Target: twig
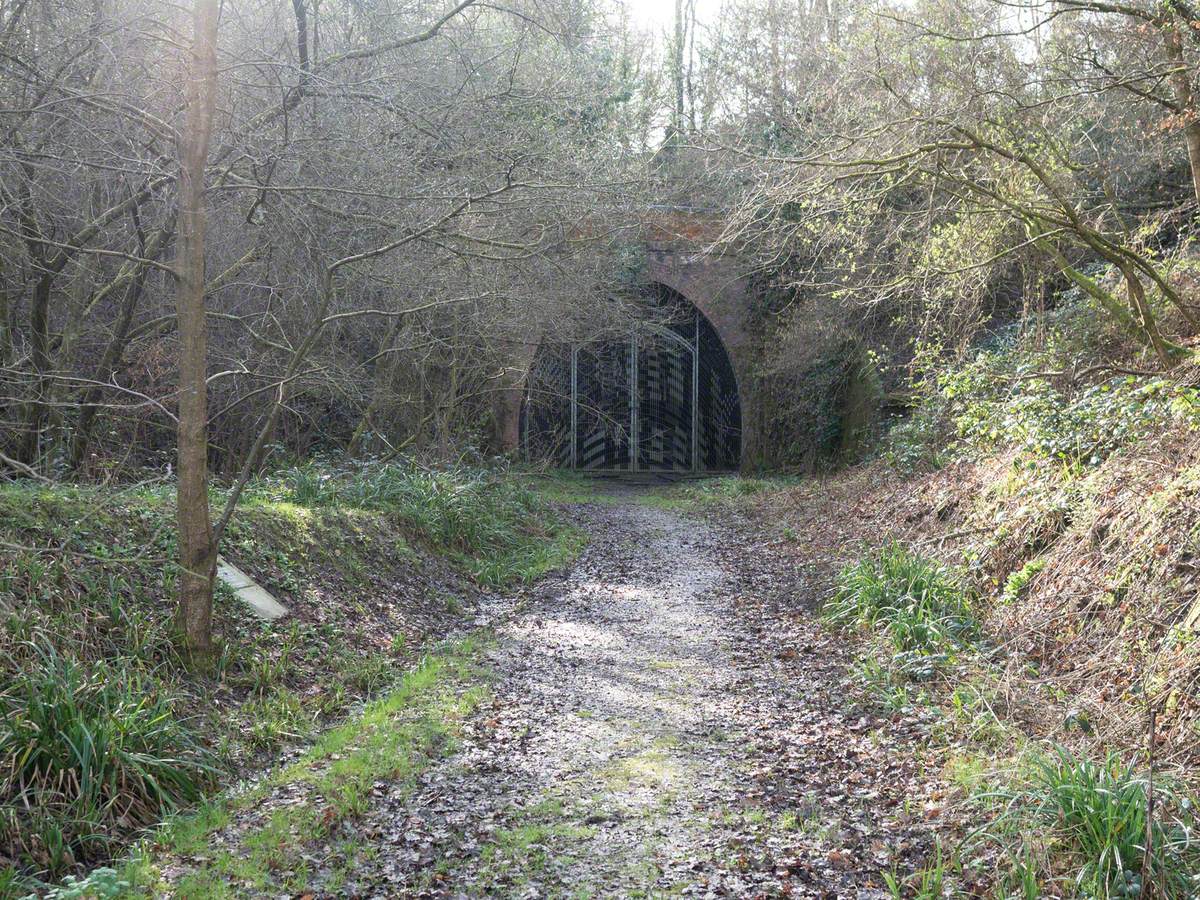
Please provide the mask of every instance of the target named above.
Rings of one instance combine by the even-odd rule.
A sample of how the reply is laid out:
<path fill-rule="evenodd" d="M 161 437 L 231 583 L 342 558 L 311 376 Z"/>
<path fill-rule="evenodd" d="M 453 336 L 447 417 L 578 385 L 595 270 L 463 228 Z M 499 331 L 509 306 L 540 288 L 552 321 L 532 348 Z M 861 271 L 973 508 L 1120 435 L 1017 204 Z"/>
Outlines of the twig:
<path fill-rule="evenodd" d="M 53 482 L 48 478 L 42 475 L 26 464 L 10 457 L 0 451 L 0 462 L 44 484 L 52 484 Z"/>

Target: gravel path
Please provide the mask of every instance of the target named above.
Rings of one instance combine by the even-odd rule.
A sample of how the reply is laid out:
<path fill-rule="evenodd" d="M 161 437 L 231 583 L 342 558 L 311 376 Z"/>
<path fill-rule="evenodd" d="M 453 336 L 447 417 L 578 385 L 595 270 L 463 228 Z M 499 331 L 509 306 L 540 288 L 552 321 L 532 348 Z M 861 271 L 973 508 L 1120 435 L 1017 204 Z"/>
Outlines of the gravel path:
<path fill-rule="evenodd" d="M 471 721 L 460 752 L 425 772 L 415 792 L 378 803 L 362 825 L 366 833 L 389 835 L 386 851 L 367 861 L 343 890 L 365 896 L 488 897 L 791 896 L 886 898 L 881 872 L 910 872 L 928 853 L 934 828 L 944 826 L 940 784 L 920 776 L 920 740 L 927 724 L 901 717 L 877 718 L 848 704 L 842 643 L 815 625 L 799 592 L 812 591 L 784 559 L 747 532 L 631 502 L 580 508 L 580 522 L 593 536 L 585 555 L 570 572 L 541 585 L 499 629 L 490 661 L 496 673 L 495 702 Z"/>

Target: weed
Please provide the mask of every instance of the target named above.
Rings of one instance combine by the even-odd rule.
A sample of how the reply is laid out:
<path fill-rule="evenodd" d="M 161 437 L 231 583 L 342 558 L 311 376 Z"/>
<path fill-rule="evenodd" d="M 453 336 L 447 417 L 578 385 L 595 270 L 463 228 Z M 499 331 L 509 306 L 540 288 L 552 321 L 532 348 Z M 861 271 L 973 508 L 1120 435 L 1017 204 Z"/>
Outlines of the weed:
<path fill-rule="evenodd" d="M 243 707 L 241 713 L 246 723 L 245 733 L 248 745 L 254 750 L 260 752 L 270 752 L 289 742 L 295 742 L 310 735 L 313 729 L 313 720 L 296 694 L 286 689 L 280 689 L 269 695 L 250 700 Z"/>
<path fill-rule="evenodd" d="M 1039 873 L 1044 866 L 1029 845 L 1023 842 L 1021 847 L 1017 852 L 1008 854 L 1006 867 L 1001 873 L 996 886 L 997 896 L 1010 900 L 1038 900 L 1045 895 L 1040 885 Z"/>
<path fill-rule="evenodd" d="M 0 781 L 0 794 L 5 800 L 9 819 L 1 824 L 25 845 L 24 849 L 43 872 L 57 873 L 74 862 L 100 858 L 114 837 L 160 820 L 164 813 L 199 798 L 212 781 L 216 771 L 198 739 L 173 713 L 174 698 L 161 692 L 156 683 L 131 666 L 101 661 L 85 668 L 44 640 L 26 645 L 26 666 L 0 694 L 0 758 L 11 760 Z"/>
<path fill-rule="evenodd" d="M 898 712 L 910 709 L 925 699 L 913 696 L 912 687 L 907 678 L 882 664 L 873 654 L 867 653 L 858 657 L 853 665 L 851 670 L 855 680 L 873 704 L 892 712 Z"/>
<path fill-rule="evenodd" d="M 889 892 L 895 900 L 943 900 L 947 895 L 947 874 L 950 867 L 944 858 L 940 842 L 935 848 L 934 857 L 925 866 L 906 877 L 901 876 L 896 868 L 883 876 Z"/>
<path fill-rule="evenodd" d="M 883 546 L 878 553 L 844 569 L 839 575 L 835 594 L 822 608 L 822 615 L 829 623 L 842 627 L 857 625 L 870 628 L 884 636 L 892 645 L 898 667 L 911 677 L 926 678 L 956 650 L 964 648 L 978 639 L 979 629 L 967 592 L 957 574 L 939 562 L 919 555 L 897 542 Z"/>
<path fill-rule="evenodd" d="M 1156 818 L 1148 824 L 1147 780 L 1115 753 L 1099 761 L 1077 756 L 1059 746 L 1053 752 L 1035 761 L 1028 785 L 1013 794 L 1009 815 L 1024 819 L 1029 811 L 1055 829 L 1075 860 L 1075 887 L 1087 896 L 1106 898 L 1141 896 L 1147 834 L 1153 839 L 1148 863 L 1151 882 L 1166 896 L 1192 896 L 1200 884 L 1196 875 L 1200 852 L 1191 834 L 1195 823 L 1189 802 L 1164 783 L 1154 783 Z"/>
<path fill-rule="evenodd" d="M 341 675 L 347 687 L 363 696 L 377 695 L 394 683 L 397 675 L 397 665 L 394 659 L 384 654 L 373 654 L 365 656 L 354 654 L 345 659 L 339 666 Z"/>
<path fill-rule="evenodd" d="M 1014 603 L 1023 596 L 1027 587 L 1034 577 L 1043 570 L 1046 564 L 1046 557 L 1038 557 L 1027 562 L 1018 570 L 1010 574 L 1006 580 L 1001 597 L 1003 603 Z"/>
<path fill-rule="evenodd" d="M 51 888 L 44 896 L 45 900 L 111 900 L 120 896 L 130 887 L 129 882 L 119 877 L 114 868 L 102 867 L 91 871 L 85 878 L 79 879 L 72 876 L 66 876 L 61 885 Z"/>

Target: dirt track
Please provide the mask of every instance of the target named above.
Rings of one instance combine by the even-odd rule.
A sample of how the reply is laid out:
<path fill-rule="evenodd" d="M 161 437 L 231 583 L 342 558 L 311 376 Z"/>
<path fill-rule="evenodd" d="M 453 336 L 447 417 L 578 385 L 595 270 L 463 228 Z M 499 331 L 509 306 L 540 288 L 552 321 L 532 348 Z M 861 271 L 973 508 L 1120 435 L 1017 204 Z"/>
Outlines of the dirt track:
<path fill-rule="evenodd" d="M 900 717 L 878 718 L 849 703 L 842 644 L 813 621 L 805 582 L 746 529 L 705 523 L 628 498 L 611 505 L 581 507 L 576 514 L 593 539 L 574 569 L 540 586 L 500 628 L 490 662 L 497 675 L 494 703 L 471 722 L 461 751 L 425 772 L 415 792 L 369 811 L 366 829 L 391 837 L 342 890 L 364 896 L 769 896 L 886 897 L 882 872 L 911 872 L 928 851 L 934 827 L 943 826 L 939 784 L 918 777 L 921 722 Z"/>

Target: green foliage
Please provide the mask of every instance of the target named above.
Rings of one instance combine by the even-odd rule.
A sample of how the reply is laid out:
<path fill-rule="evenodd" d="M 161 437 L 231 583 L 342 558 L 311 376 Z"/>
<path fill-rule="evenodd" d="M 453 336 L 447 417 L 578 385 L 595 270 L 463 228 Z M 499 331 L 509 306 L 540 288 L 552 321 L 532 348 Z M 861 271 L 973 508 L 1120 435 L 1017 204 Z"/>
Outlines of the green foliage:
<path fill-rule="evenodd" d="M 533 578 L 577 552 L 581 535 L 562 526 L 546 504 L 525 488 L 508 486 L 505 475 L 465 469 L 421 474 L 380 466 L 326 471 L 316 465 L 252 484 L 227 535 L 224 551 L 271 589 L 292 592 L 321 615 L 268 625 L 255 624 L 228 591 L 218 590 L 214 613 L 221 650 L 213 673 L 190 672 L 172 649 L 174 497 L 168 488 L 115 489 L 0 483 L 0 543 L 16 549 L 0 553 L 0 807 L 0 859 L 14 867 L 0 870 L 0 897 L 28 874 L 59 874 L 111 858 L 140 828 L 203 797 L 221 770 L 310 735 L 327 718 L 394 685 L 417 638 L 402 602 L 372 608 L 366 620 L 355 617 L 366 591 L 426 558 L 412 548 L 418 542 L 492 585 Z M 464 602 L 446 603 L 447 617 L 464 613 Z M 466 586 L 445 571 L 448 591 Z M 486 519 L 478 528 L 468 519 L 476 514 Z M 210 738 L 206 753 L 197 735 Z"/>
<path fill-rule="evenodd" d="M 1028 561 L 1018 570 L 1010 574 L 1006 580 L 1001 597 L 1002 602 L 1009 603 L 1015 602 L 1022 597 L 1028 585 L 1045 567 L 1047 561 L 1045 557 L 1038 557 Z"/>
<path fill-rule="evenodd" d="M 1200 427 L 1200 391 L 1160 378 L 1146 380 L 1131 376 L 1116 377 L 1073 393 L 1066 392 L 1047 379 L 1039 377 L 1015 380 L 993 369 L 1006 363 L 993 354 L 982 354 L 971 364 L 940 379 L 942 394 L 950 400 L 955 430 L 966 449 L 985 451 L 1012 445 L 1031 455 L 1062 460 L 1069 463 L 1095 465 L 1116 450 L 1156 434 L 1174 422 L 1184 422 L 1191 428 Z"/>
<path fill-rule="evenodd" d="M 1090 898 L 1142 897 L 1142 877 L 1148 828 L 1147 779 L 1114 753 L 1099 761 L 1078 756 L 1059 746 L 1052 753 L 1035 761 L 1027 786 L 1013 794 L 1009 816 L 1017 819 L 1013 826 L 1026 831 L 1030 812 L 1054 830 L 1074 859 L 1075 888 Z M 1154 843 L 1150 858 L 1150 879 L 1168 897 L 1193 896 L 1200 885 L 1200 850 L 1191 834 L 1196 823 L 1189 801 L 1158 780 L 1154 785 L 1156 815 L 1149 829 Z"/>
<path fill-rule="evenodd" d="M 797 483 L 796 479 L 784 477 L 752 477 L 736 475 L 730 475 L 705 478 L 678 486 L 672 492 L 680 501 L 682 506 L 694 505 L 699 506 L 729 504 L 736 504 L 748 498 L 754 498 L 782 490 L 791 485 Z"/>
<path fill-rule="evenodd" d="M 943 404 L 927 401 L 918 404 L 907 416 L 894 422 L 887 431 L 881 446 L 881 456 L 897 471 L 906 474 L 928 469 L 940 469 L 952 458 L 945 448 L 948 430 L 944 421 Z"/>
<path fill-rule="evenodd" d="M 273 773 L 250 790 L 216 799 L 193 813 L 170 818 L 153 838 L 146 852 L 126 865 L 120 876 L 133 884 L 137 896 L 230 897 L 251 893 L 297 895 L 305 892 L 312 872 L 298 864 L 314 840 L 327 839 L 340 823 L 363 813 L 380 781 L 411 786 L 416 776 L 437 759 L 453 752 L 461 725 L 489 696 L 482 661 L 488 638 L 474 637 L 443 645 L 402 676 L 390 693 L 366 705 L 358 715 L 323 733 L 299 759 Z M 279 805 L 238 836 L 236 846 L 211 841 L 239 811 L 258 807 L 269 793 L 282 791 L 306 801 Z M 163 864 L 177 862 L 180 856 L 191 858 L 191 871 L 169 888 L 161 882 Z M 355 855 L 376 850 L 365 840 L 354 840 L 340 848 L 345 864 L 353 864 Z"/>
<path fill-rule="evenodd" d="M 153 679 L 121 661 L 98 661 L 85 668 L 43 639 L 24 646 L 26 661 L 20 672 L 0 689 L 0 757 L 8 761 L 0 785 L 6 816 L 3 825 L 51 874 L 62 870 L 74 860 L 98 859 L 115 837 L 159 820 L 164 813 L 199 798 L 214 779 L 215 769 L 196 735 L 173 714 L 173 697 L 164 693 Z"/>
<path fill-rule="evenodd" d="M 115 870 L 107 867 L 102 867 L 92 871 L 84 878 L 78 879 L 73 876 L 66 876 L 60 885 L 53 887 L 43 895 L 45 900 L 112 900 L 122 895 L 130 886 L 129 882 L 121 878 Z"/>
<path fill-rule="evenodd" d="M 975 642 L 980 633 L 969 596 L 960 577 L 945 565 L 921 555 L 898 543 L 889 543 L 876 553 L 842 570 L 838 577 L 835 593 L 822 609 L 822 616 L 830 623 L 841 627 L 854 626 L 866 627 L 886 638 L 893 648 L 894 660 L 901 669 L 913 677 L 928 677 L 957 651 Z"/>
<path fill-rule="evenodd" d="M 1032 457 L 1054 459 L 1072 466 L 1098 464 L 1114 451 L 1149 438 L 1174 425 L 1200 428 L 1200 390 L 1165 378 L 1122 375 L 1096 382 L 1072 380 L 1066 373 L 1092 369 L 1096 361 L 1122 354 L 1110 334 L 1102 328 L 1094 308 L 1075 291 L 1063 294 L 1058 308 L 1003 331 L 968 359 L 949 359 L 940 347 L 919 346 L 914 365 L 914 386 L 920 400 L 908 416 L 894 424 L 883 442 L 882 453 L 897 469 L 908 471 L 1012 447 Z"/>
<path fill-rule="evenodd" d="M 935 846 L 934 857 L 922 868 L 906 877 L 902 877 L 894 870 L 883 875 L 888 891 L 895 900 L 941 900 L 947 896 L 949 871 L 953 866 L 944 858 L 940 843 Z"/>
<path fill-rule="evenodd" d="M 578 542 L 559 527 L 547 503 L 524 483 L 501 472 L 467 467 L 427 469 L 414 464 L 370 464 L 339 470 L 310 463 L 255 485 L 253 496 L 271 498 L 309 508 L 342 507 L 383 512 L 431 548 L 460 560 L 477 580 L 492 587 L 534 579 L 571 556 Z"/>

